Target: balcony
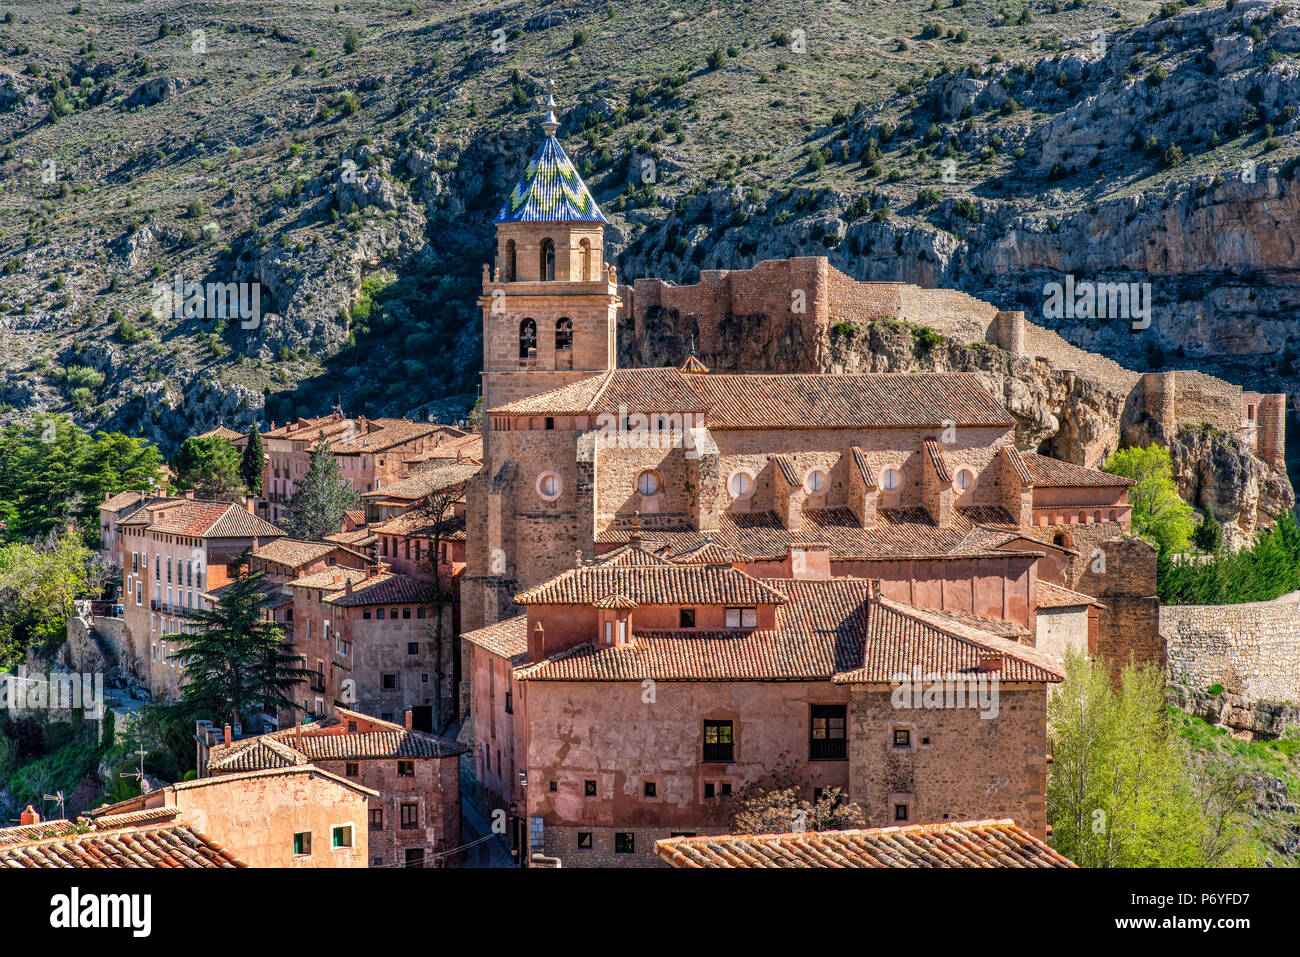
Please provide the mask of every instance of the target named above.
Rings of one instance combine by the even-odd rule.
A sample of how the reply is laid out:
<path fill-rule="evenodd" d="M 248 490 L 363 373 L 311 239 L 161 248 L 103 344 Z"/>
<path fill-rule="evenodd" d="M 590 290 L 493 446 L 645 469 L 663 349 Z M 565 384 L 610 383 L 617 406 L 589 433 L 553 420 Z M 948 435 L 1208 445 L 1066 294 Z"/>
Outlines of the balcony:
<path fill-rule="evenodd" d="M 847 742 L 845 738 L 814 739 L 810 740 L 810 751 L 809 756 L 810 760 L 845 760 L 847 756 Z"/>

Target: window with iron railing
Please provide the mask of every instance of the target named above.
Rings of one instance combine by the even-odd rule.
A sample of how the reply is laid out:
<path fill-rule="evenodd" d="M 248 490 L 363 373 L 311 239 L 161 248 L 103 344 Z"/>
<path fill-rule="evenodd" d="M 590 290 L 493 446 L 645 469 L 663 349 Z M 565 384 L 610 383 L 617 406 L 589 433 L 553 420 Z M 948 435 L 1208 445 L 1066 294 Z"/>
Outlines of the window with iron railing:
<path fill-rule="evenodd" d="M 734 730 L 732 721 L 705 721 L 703 739 L 703 760 L 707 762 L 731 762 L 734 758 Z"/>
<path fill-rule="evenodd" d="M 810 741 L 809 760 L 843 760 L 847 758 L 846 717 L 847 707 L 843 705 L 812 705 L 811 710 Z"/>

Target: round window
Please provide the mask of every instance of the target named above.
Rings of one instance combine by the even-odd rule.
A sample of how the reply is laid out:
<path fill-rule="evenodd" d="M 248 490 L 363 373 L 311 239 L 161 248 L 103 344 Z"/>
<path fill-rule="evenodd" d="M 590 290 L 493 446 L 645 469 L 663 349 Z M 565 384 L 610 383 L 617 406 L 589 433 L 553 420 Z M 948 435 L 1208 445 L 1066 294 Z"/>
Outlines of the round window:
<path fill-rule="evenodd" d="M 805 478 L 805 487 L 811 493 L 820 493 L 826 488 L 827 482 L 827 476 L 826 472 L 820 469 L 813 469 L 808 472 Z"/>
<path fill-rule="evenodd" d="M 641 473 L 637 481 L 638 490 L 642 495 L 649 496 L 655 495 L 660 491 L 661 485 L 659 475 L 653 471 L 648 470 Z"/>
<path fill-rule="evenodd" d="M 889 490 L 897 489 L 901 483 L 901 476 L 899 472 L 892 468 L 886 468 L 883 474 L 882 483 L 884 489 Z"/>
<path fill-rule="evenodd" d="M 957 489 L 963 491 L 969 490 L 974 485 L 974 473 L 968 469 L 962 469 L 957 472 L 954 485 Z"/>
<path fill-rule="evenodd" d="M 537 481 L 537 491 L 545 499 L 553 499 L 559 497 L 561 490 L 561 484 L 559 476 L 553 472 L 549 472 L 541 474 Z"/>
<path fill-rule="evenodd" d="M 754 483 L 753 476 L 747 472 L 737 471 L 731 477 L 729 485 L 732 494 L 737 497 L 743 497 L 748 495 L 753 491 Z"/>

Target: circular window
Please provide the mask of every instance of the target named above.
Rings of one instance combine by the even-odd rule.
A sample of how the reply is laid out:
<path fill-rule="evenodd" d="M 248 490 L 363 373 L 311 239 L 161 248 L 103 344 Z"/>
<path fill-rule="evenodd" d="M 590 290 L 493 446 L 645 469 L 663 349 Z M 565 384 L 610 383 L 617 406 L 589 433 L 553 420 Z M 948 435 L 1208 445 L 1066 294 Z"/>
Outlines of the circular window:
<path fill-rule="evenodd" d="M 882 478 L 882 485 L 884 489 L 889 490 L 897 489 L 901 483 L 901 476 L 899 472 L 891 467 L 884 470 Z"/>
<path fill-rule="evenodd" d="M 743 471 L 738 471 L 733 473 L 729 481 L 729 488 L 734 497 L 745 497 L 752 493 L 754 486 L 754 479 L 751 473 Z"/>
<path fill-rule="evenodd" d="M 812 469 L 807 474 L 805 478 L 805 488 L 811 493 L 815 494 L 824 491 L 828 481 L 826 472 L 820 469 Z"/>
<path fill-rule="evenodd" d="M 658 493 L 661 488 L 661 481 L 659 475 L 654 471 L 648 470 L 643 472 L 639 475 L 637 483 L 638 491 L 645 496 L 652 496 Z"/>
<path fill-rule="evenodd" d="M 975 478 L 973 471 L 969 469 L 963 468 L 957 472 L 954 483 L 955 488 L 961 491 L 967 491 L 973 486 Z"/>
<path fill-rule="evenodd" d="M 553 472 L 547 472 L 539 475 L 536 486 L 538 494 L 545 499 L 552 500 L 559 497 L 562 487 L 559 476 Z"/>

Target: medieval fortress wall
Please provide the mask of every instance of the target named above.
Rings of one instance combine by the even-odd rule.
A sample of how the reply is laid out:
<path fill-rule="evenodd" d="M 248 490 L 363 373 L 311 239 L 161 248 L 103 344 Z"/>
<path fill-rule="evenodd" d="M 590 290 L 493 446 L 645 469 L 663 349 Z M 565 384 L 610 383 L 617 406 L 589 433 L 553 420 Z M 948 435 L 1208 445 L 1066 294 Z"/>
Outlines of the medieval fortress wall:
<path fill-rule="evenodd" d="M 930 327 L 942 335 L 966 343 L 989 342 L 1016 356 L 1042 360 L 1056 371 L 1073 374 L 1118 397 L 1125 410 L 1125 425 L 1150 420 L 1157 436 L 1174 436 L 1180 423 L 1209 426 L 1239 436 L 1257 456 L 1275 468 L 1284 469 L 1285 395 L 1261 395 L 1200 372 L 1185 370 L 1141 374 L 1071 344 L 1056 333 L 1028 321 L 1023 312 L 1004 311 L 958 290 L 921 287 L 903 283 L 858 281 L 834 268 L 822 256 L 765 261 L 748 270 L 702 270 L 698 285 L 680 286 L 658 279 L 637 279 L 625 305 L 633 315 L 637 335 L 641 334 L 652 311 L 672 312 L 694 332 L 696 351 L 703 356 L 728 354 L 728 335 L 744 334 L 738 318 L 760 315 L 785 330 L 784 335 L 795 341 L 798 368 L 781 371 L 824 371 L 822 361 L 831 326 L 839 322 L 863 323 L 884 319 Z"/>
<path fill-rule="evenodd" d="M 1202 691 L 1218 683 L 1229 695 L 1240 698 L 1247 713 L 1263 702 L 1300 704 L 1300 602 L 1281 599 L 1267 602 L 1212 606 L 1163 606 L 1160 611 L 1160 630 L 1168 650 L 1168 668 L 1170 681 L 1183 684 L 1193 691 Z"/>

